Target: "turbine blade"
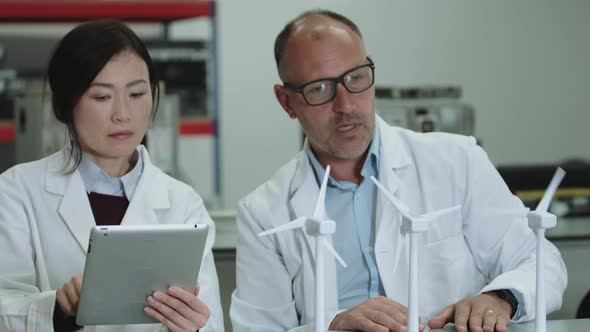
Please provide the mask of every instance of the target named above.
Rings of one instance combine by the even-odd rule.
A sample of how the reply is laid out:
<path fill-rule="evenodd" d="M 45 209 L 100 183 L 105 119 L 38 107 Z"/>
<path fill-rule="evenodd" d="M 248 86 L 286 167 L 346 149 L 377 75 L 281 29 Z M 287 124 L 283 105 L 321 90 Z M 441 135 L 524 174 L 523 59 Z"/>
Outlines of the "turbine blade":
<path fill-rule="evenodd" d="M 306 219 L 308 218 L 305 217 L 300 217 L 290 222 L 266 231 L 264 231 L 258 234 L 259 237 L 268 235 L 288 230 L 300 228 L 304 227 Z"/>
<path fill-rule="evenodd" d="M 539 204 L 536 209 L 536 211 L 541 211 L 545 212 L 548 209 L 550 202 L 554 195 L 559 185 L 563 179 L 566 173 L 562 168 L 558 167 L 554 175 Z"/>
<path fill-rule="evenodd" d="M 328 165 L 325 170 L 324 178 L 323 178 L 319 194 L 317 199 L 315 208 L 312 216 L 318 219 L 324 219 L 325 217 L 325 197 L 327 184 L 330 172 L 330 165 Z"/>
<path fill-rule="evenodd" d="M 402 202 L 391 194 L 375 177 L 371 176 L 371 180 L 375 183 L 378 188 L 391 202 L 394 206 L 401 214 L 410 219 L 412 219 L 412 217 L 409 213 L 409 207 Z"/>
<path fill-rule="evenodd" d="M 327 238 L 324 238 L 323 243 L 324 245 L 328 250 L 338 261 L 345 269 L 348 266 L 330 243 Z"/>
<path fill-rule="evenodd" d="M 446 208 L 439 210 L 427 213 L 422 215 L 421 217 L 426 218 L 433 218 L 431 219 L 437 218 L 441 216 L 455 211 L 460 209 L 461 207 L 461 205 L 457 205 L 457 206 Z"/>

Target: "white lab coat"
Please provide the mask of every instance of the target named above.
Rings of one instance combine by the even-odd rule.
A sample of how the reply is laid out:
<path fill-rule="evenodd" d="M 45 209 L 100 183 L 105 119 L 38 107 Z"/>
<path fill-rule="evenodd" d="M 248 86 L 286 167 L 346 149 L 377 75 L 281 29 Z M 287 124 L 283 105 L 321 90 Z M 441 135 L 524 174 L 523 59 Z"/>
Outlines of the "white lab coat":
<path fill-rule="evenodd" d="M 522 293 L 527 314 L 520 321 L 533 320 L 535 312 L 535 235 L 528 228 L 522 203 L 512 195 L 483 150 L 476 145 L 473 138 L 439 133 L 423 134 L 389 126 L 378 117 L 381 137 L 379 179 L 395 196 L 403 201 L 417 214 L 462 204 L 461 210 L 437 219 L 419 239 L 419 267 L 420 317 L 428 320 L 449 304 L 485 291 L 514 288 Z M 302 230 L 289 231 L 266 237 L 257 237 L 258 233 L 286 223 L 299 217 L 311 215 L 319 192 L 318 185 L 306 154 L 302 151 L 263 184 L 239 202 L 237 256 L 237 288 L 233 294 L 230 314 L 234 331 L 285 331 L 314 322 L 314 240 Z M 401 216 L 378 190 L 376 208 L 376 236 L 374 248 L 378 269 L 387 297 L 407 306 L 408 291 L 409 253 L 408 237 L 400 233 Z M 546 300 L 547 312 L 559 309 L 567 282 L 567 272 L 558 250 L 546 241 Z M 335 260 L 329 257 L 325 264 L 326 318 L 329 323 L 339 310 Z"/>
<path fill-rule="evenodd" d="M 53 331 L 53 315 L 57 288 L 70 278 L 83 272 L 90 231 L 95 222 L 83 182 L 78 170 L 67 176 L 61 172 L 65 155 L 64 150 L 41 160 L 15 166 L 0 175 L 0 331 Z M 207 324 L 201 331 L 223 331 L 223 321 L 219 295 L 219 285 L 212 254 L 212 247 L 215 236 L 215 228 L 200 198 L 193 189 L 165 174 L 151 163 L 144 147 L 140 146 L 139 150 L 143 157 L 144 169 L 135 192 L 121 224 L 208 223 L 210 228 L 199 278 L 201 288 L 199 296 L 211 309 L 212 314 Z M 83 331 L 162 331 L 166 329 L 159 324 L 87 327 Z M 134 282 L 128 279 L 120 282 Z"/>

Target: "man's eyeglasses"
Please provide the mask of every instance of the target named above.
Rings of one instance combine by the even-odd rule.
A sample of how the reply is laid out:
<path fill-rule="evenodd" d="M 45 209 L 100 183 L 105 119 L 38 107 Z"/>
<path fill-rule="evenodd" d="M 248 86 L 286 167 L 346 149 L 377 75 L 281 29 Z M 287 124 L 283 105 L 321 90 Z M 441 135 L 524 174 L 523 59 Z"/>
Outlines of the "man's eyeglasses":
<path fill-rule="evenodd" d="M 308 104 L 312 106 L 318 106 L 329 102 L 336 97 L 338 83 L 342 83 L 346 90 L 351 93 L 360 93 L 370 88 L 374 83 L 374 70 L 375 66 L 372 60 L 367 57 L 369 63 L 351 69 L 340 76 L 335 78 L 323 78 L 309 82 L 297 87 L 283 81 L 283 86 L 288 89 L 301 93 Z"/>

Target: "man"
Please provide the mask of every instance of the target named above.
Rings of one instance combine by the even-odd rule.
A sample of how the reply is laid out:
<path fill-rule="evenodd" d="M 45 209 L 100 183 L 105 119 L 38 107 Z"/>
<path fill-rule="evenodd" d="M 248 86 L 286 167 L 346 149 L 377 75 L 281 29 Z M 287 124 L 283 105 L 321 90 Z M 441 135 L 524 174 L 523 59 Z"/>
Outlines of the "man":
<path fill-rule="evenodd" d="M 289 116 L 299 121 L 307 137 L 303 150 L 262 185 L 239 202 L 237 257 L 237 288 L 232 297 L 231 317 L 235 331 L 285 331 L 312 324 L 314 307 L 313 240 L 301 230 L 284 232 L 266 237 L 257 237 L 259 233 L 312 213 L 326 165 L 332 168 L 326 196 L 327 216 L 336 222 L 337 229 L 333 239 L 334 246 L 348 264 L 348 268 L 337 267 L 332 259 L 326 261 L 326 317 L 331 330 L 402 331 L 407 327 L 408 239 L 400 233 L 401 216 L 377 190 L 369 176 L 374 176 L 417 214 L 461 204 L 461 210 L 437 219 L 420 239 L 419 274 L 421 331 L 426 323 L 433 329 L 454 321 L 457 331 L 505 331 L 509 320 L 524 321 L 534 318 L 535 235 L 528 229 L 523 205 L 510 192 L 483 151 L 472 138 L 440 133 L 423 134 L 389 126 L 374 114 L 374 63 L 366 54 L 361 34 L 355 24 L 343 16 L 327 11 L 309 11 L 290 21 L 275 41 L 275 57 L 282 84 L 274 87 L 276 98 Z M 547 312 L 559 308 L 567 277 L 564 263 L 555 247 L 546 241 Z"/>

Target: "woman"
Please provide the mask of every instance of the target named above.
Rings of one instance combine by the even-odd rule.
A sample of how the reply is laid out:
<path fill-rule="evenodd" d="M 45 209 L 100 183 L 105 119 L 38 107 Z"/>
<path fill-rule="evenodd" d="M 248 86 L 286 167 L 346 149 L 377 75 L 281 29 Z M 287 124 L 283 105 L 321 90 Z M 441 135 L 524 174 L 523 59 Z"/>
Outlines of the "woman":
<path fill-rule="evenodd" d="M 152 61 L 144 45 L 131 29 L 117 21 L 101 20 L 81 24 L 66 35 L 57 46 L 48 66 L 48 79 L 52 94 L 53 111 L 58 120 L 66 125 L 69 133 L 69 144 L 56 154 L 40 160 L 15 166 L 0 175 L 0 331 L 58 331 L 77 330 L 75 318 L 90 228 L 102 224 L 209 223 L 210 231 L 198 283 L 193 292 L 176 288 L 165 292 L 157 292 L 146 299 L 145 313 L 163 323 L 147 325 L 88 327 L 83 330 L 118 331 L 122 330 L 147 331 L 224 331 L 219 297 L 218 282 L 211 250 L 214 239 L 215 229 L 200 197 L 188 186 L 168 176 L 151 164 L 145 147 L 140 144 L 146 132 L 151 115 L 156 113 L 159 91 Z"/>

